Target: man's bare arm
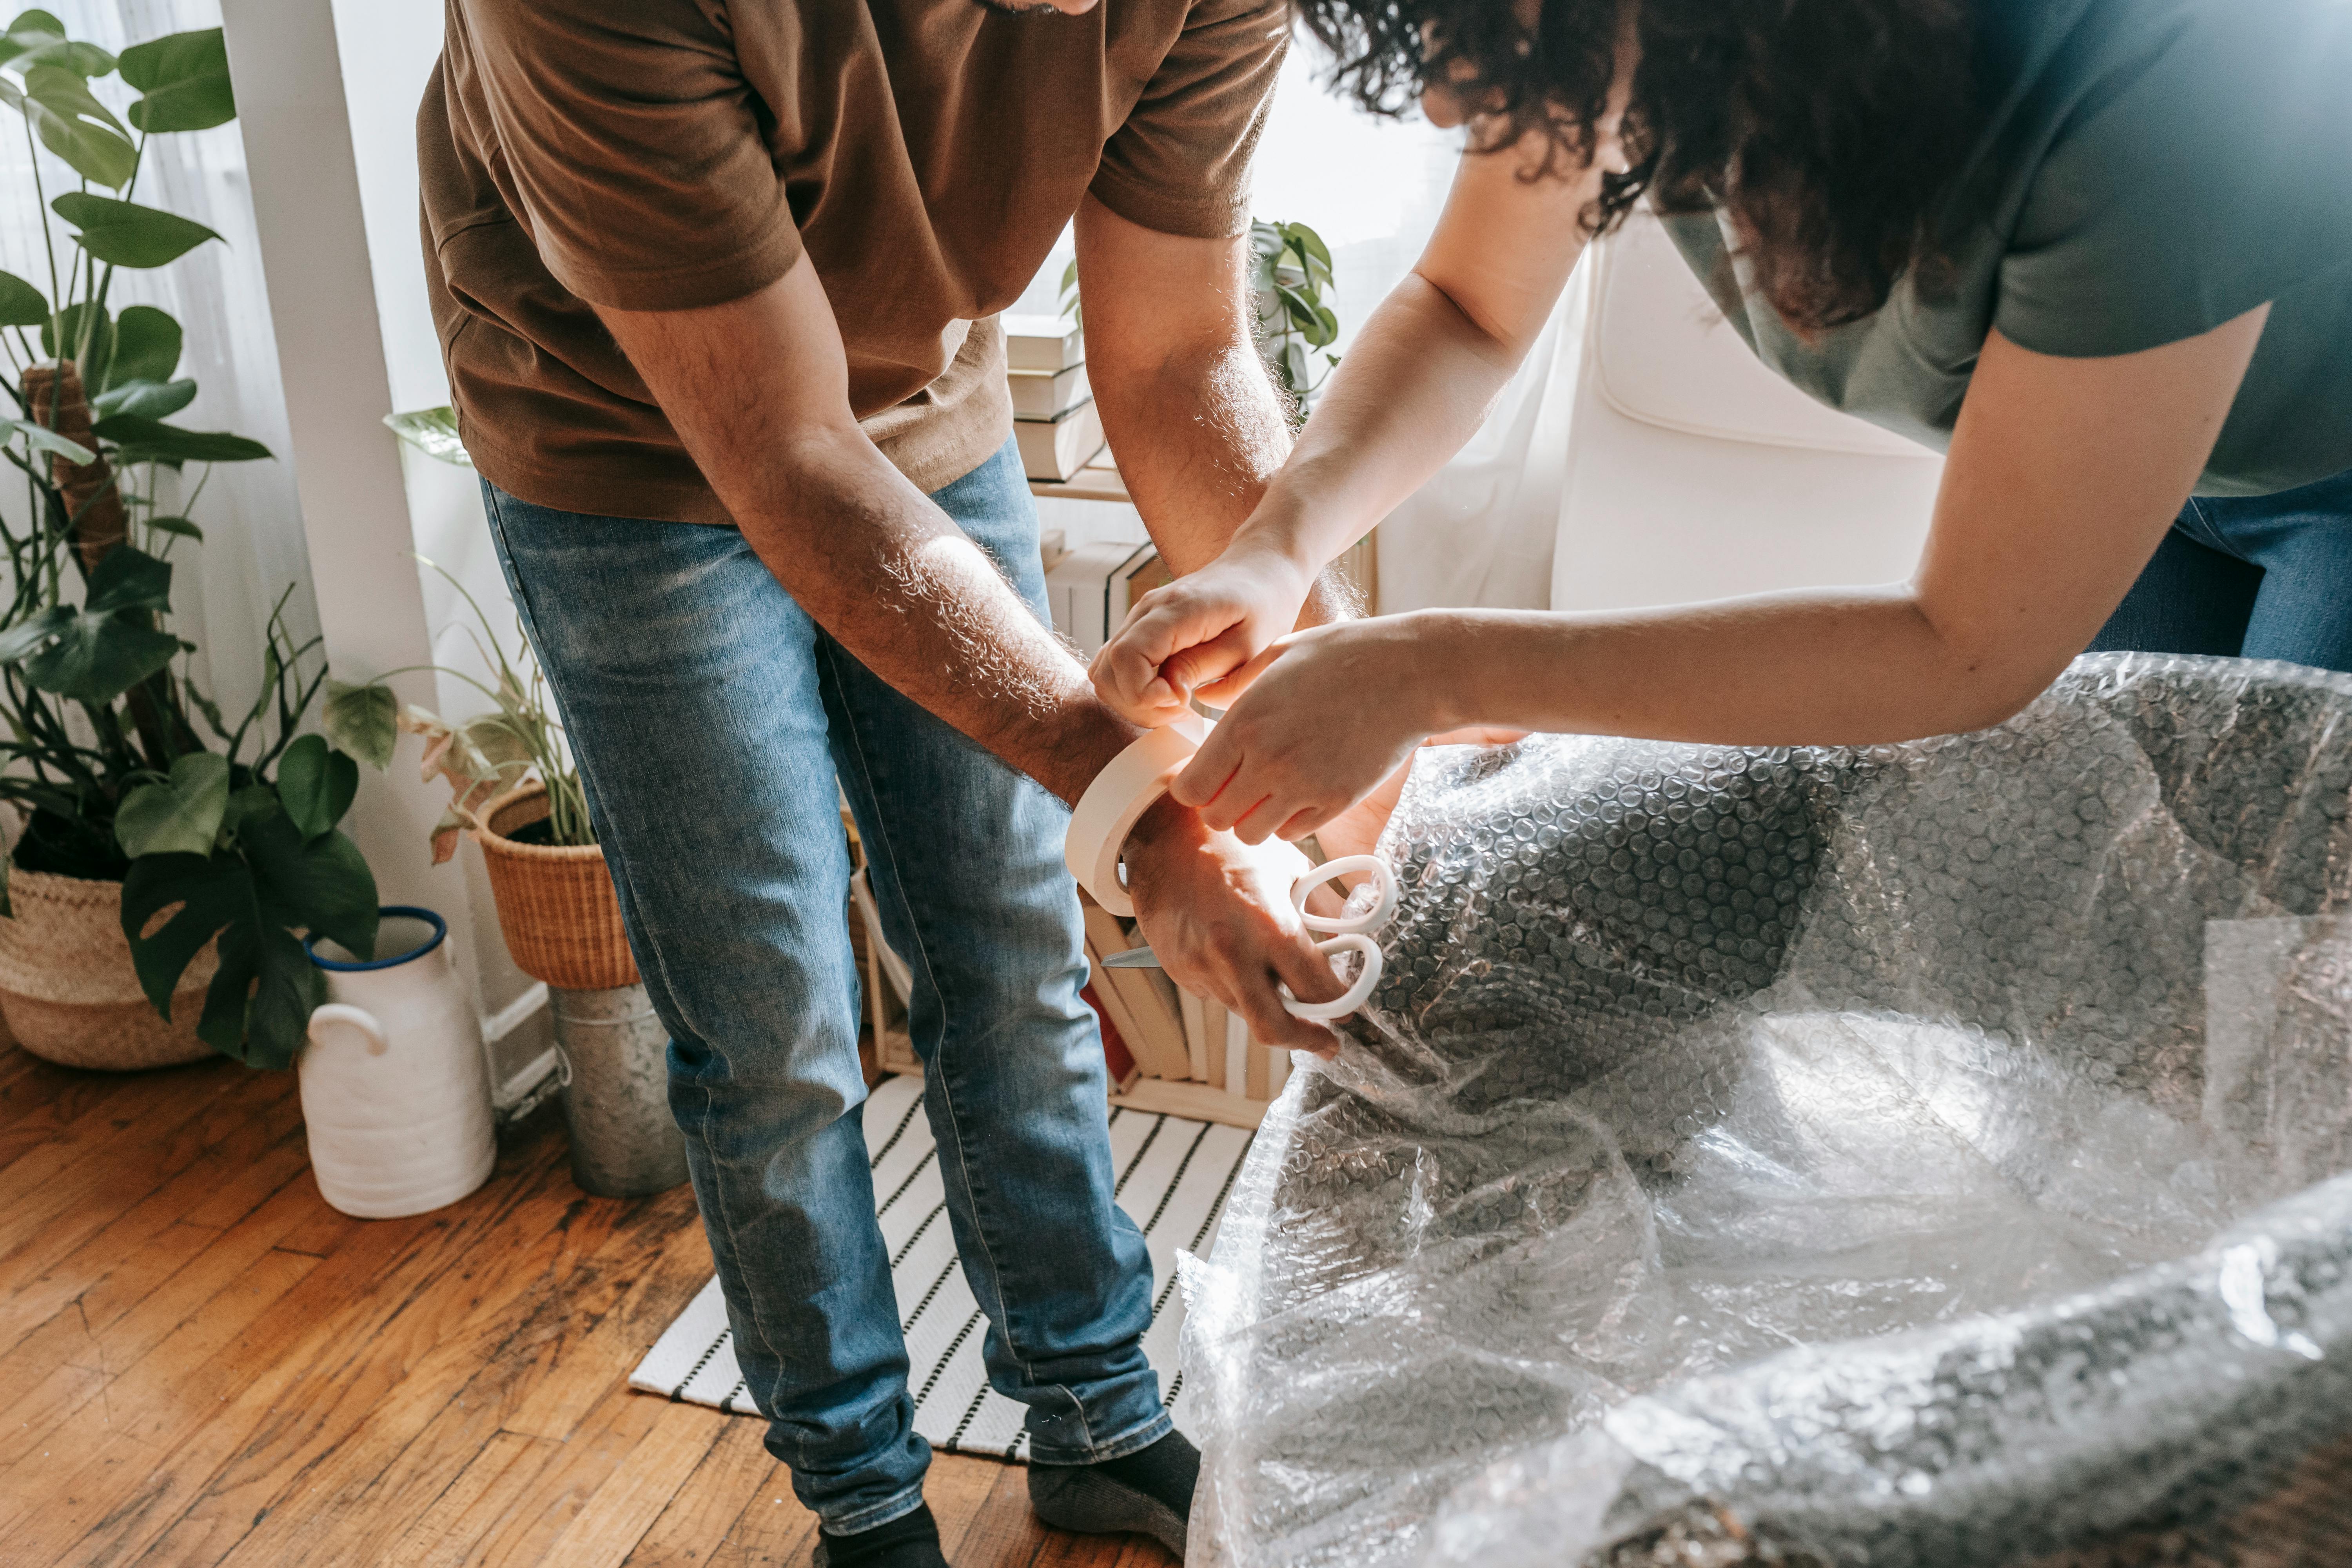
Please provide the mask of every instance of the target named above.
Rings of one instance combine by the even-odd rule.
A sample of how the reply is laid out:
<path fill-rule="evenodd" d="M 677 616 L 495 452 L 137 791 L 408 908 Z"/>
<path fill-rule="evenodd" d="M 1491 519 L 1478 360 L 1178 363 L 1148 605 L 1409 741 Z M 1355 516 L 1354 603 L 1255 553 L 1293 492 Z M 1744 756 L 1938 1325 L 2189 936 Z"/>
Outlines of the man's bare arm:
<path fill-rule="evenodd" d="M 1069 801 L 1138 733 L 1097 700 L 1081 668 L 957 525 L 900 475 L 859 428 L 848 402 L 845 354 L 822 284 L 804 258 L 780 280 L 742 300 L 691 311 L 598 311 L 753 549 L 803 607 L 874 674 Z M 1148 936 L 1178 982 L 1243 1014 L 1259 1040 L 1327 1052 L 1337 1044 L 1329 1030 L 1288 1016 L 1274 990 L 1278 980 L 1309 999 L 1327 999 L 1342 990 L 1288 904 L 1286 868 L 1202 826 L 1196 814 L 1162 802 L 1129 839 L 1130 884 Z"/>
<path fill-rule="evenodd" d="M 823 286 L 805 258 L 773 285 L 738 301 L 692 311 L 599 311 L 754 550 L 803 608 L 881 679 L 1069 801 L 1137 732 L 1096 700 L 1079 665 L 1013 591 L 982 552 L 878 451 L 851 414 L 845 353 Z"/>
<path fill-rule="evenodd" d="M 1077 261 L 1084 304 L 1089 382 L 1126 483 L 1164 561 L 1179 574 L 1192 573 L 1217 557 L 1259 501 L 1293 444 L 1285 407 L 1255 342 L 1252 268 L 1248 238 L 1201 239 L 1168 235 L 1132 224 L 1088 195 L 1076 215 Z M 1306 602 L 1296 623 L 1306 626 L 1348 616 L 1354 607 L 1336 574 L 1326 572 Z"/>

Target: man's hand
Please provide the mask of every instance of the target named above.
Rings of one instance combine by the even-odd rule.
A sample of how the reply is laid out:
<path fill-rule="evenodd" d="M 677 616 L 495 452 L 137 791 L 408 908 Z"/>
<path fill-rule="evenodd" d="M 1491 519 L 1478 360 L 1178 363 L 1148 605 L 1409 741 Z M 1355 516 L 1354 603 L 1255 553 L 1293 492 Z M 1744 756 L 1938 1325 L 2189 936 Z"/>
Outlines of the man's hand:
<path fill-rule="evenodd" d="M 1129 889 L 1144 934 L 1172 980 L 1189 991 L 1213 998 L 1244 1019 L 1258 1043 L 1331 1056 L 1338 1047 L 1337 1035 L 1322 1025 L 1295 1018 L 1283 1006 L 1276 985 L 1286 983 L 1301 1001 L 1328 1001 L 1347 988 L 1304 926 L 1290 899 L 1291 883 L 1309 868 L 1305 856 L 1286 844 L 1252 849 L 1227 835 L 1207 832 L 1193 813 L 1163 799 L 1139 825 L 1125 848 Z"/>

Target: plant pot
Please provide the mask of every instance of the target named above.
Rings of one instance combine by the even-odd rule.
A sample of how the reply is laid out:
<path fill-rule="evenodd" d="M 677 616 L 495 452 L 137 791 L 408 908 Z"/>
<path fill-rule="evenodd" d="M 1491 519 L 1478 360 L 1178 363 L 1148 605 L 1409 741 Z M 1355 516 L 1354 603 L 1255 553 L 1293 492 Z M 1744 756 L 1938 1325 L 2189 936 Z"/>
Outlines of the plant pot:
<path fill-rule="evenodd" d="M 630 1197 L 666 1192 L 689 1180 L 683 1139 L 668 1104 L 667 1032 L 658 1020 L 641 984 L 602 991 L 552 990 L 551 998 L 559 1061 L 562 1102 L 569 1136 L 573 1179 L 583 1190 L 598 1195 Z"/>
<path fill-rule="evenodd" d="M 473 834 L 484 853 L 502 931 L 513 962 L 526 973 L 556 988 L 578 991 L 612 990 L 638 984 L 640 977 L 628 946 L 612 877 L 600 846 L 562 847 L 517 843 L 506 836 L 548 816 L 550 808 L 543 787 L 535 782 L 496 798 L 481 815 L 486 826 Z"/>
<path fill-rule="evenodd" d="M 121 883 L 11 868 L 8 888 L 15 918 L 0 919 L 0 1011 L 19 1043 L 33 1054 L 63 1066 L 107 1070 L 134 1070 L 193 1062 L 213 1054 L 195 1034 L 206 987 L 217 968 L 216 952 L 209 942 L 190 964 L 173 1000 L 171 1022 L 158 1016 L 140 987 L 121 925 Z"/>
<path fill-rule="evenodd" d="M 425 909 L 386 906 L 376 953 L 360 959 L 320 939 L 308 943 L 313 961 L 326 973 L 330 1002 L 314 1011 L 299 1064 L 300 1096 L 313 1174 L 323 1198 L 339 1212 L 359 1218 L 393 1218 L 429 1212 L 463 1198 L 488 1180 L 496 1161 L 491 1091 L 478 1019 L 456 976 L 440 917 Z"/>

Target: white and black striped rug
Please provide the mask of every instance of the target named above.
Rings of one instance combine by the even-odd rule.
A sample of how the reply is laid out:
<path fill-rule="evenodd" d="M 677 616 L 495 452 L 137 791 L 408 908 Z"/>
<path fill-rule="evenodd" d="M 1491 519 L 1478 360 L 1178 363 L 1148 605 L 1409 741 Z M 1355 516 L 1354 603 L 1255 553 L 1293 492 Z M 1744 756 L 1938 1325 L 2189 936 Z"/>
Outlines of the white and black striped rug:
<path fill-rule="evenodd" d="M 892 1276 L 909 1356 L 916 1427 L 937 1449 L 1023 1458 L 1022 1406 L 990 1389 L 980 1354 L 985 1324 L 957 1262 L 930 1128 L 921 1111 L 922 1079 L 908 1076 L 885 1079 L 871 1093 L 864 1116 L 879 1221 L 892 1258 Z M 1181 1250 L 1206 1255 L 1249 1144 L 1250 1133 L 1236 1128 L 1113 1107 L 1109 1118 L 1118 1201 L 1145 1234 L 1154 1272 L 1154 1318 L 1144 1342 L 1178 1426 L 1187 1428 L 1187 1401 L 1176 1360 L 1183 1308 L 1175 1282 L 1175 1255 Z M 714 1278 L 669 1327 L 631 1375 L 631 1387 L 734 1413 L 756 1415 L 738 1366 L 719 1283 Z"/>

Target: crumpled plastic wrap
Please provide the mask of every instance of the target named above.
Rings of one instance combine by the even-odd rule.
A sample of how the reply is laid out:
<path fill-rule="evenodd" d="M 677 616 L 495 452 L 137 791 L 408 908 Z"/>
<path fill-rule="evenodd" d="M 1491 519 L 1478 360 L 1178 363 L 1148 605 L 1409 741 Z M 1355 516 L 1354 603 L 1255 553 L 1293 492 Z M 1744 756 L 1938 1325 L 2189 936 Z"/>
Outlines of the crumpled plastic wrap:
<path fill-rule="evenodd" d="M 1380 988 L 1337 1063 L 1301 1074 L 1267 1118 L 1207 1263 L 1187 1260 L 1186 1375 L 1203 1382 L 1206 1459 L 1192 1531 L 1195 1563 L 1257 1564 L 1868 1564 L 1874 1568 L 1990 1568 L 2024 1563 L 2352 1563 L 2352 679 L 2276 664 L 2115 654 L 2084 658 L 2019 719 L 1985 732 L 1887 747 L 1752 751 L 1570 737 L 1425 753 L 1382 842 L 1404 889 Z"/>

